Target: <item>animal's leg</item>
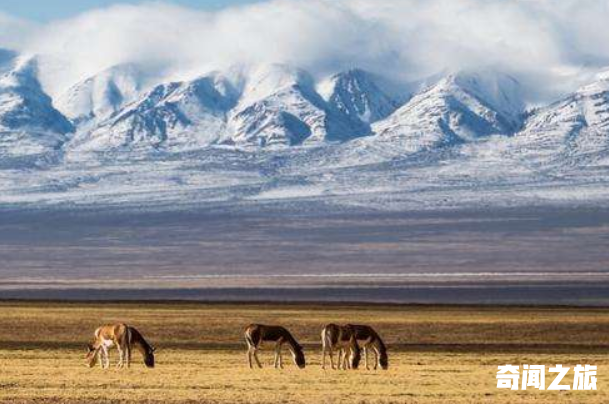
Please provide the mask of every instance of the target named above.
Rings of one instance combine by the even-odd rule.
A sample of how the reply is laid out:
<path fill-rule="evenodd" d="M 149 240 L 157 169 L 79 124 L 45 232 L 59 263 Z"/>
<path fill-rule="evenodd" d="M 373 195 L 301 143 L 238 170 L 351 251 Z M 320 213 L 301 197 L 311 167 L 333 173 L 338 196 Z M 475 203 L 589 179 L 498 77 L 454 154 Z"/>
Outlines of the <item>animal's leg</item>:
<path fill-rule="evenodd" d="M 338 360 L 338 370 L 342 370 L 344 365 L 343 356 L 344 352 L 343 348 L 341 348 L 339 349 Z"/>
<path fill-rule="evenodd" d="M 326 370 L 325 369 L 326 357 L 326 347 L 324 343 L 322 346 L 322 369 Z"/>
<path fill-rule="evenodd" d="M 124 367 L 124 351 L 121 347 L 120 344 L 117 344 L 117 348 L 119 355 L 119 361 L 117 365 L 117 369 L 118 367 L 119 369 Z"/>
<path fill-rule="evenodd" d="M 349 347 L 346 351 L 345 356 L 345 361 L 346 369 L 352 369 L 352 362 L 353 352 Z"/>
<path fill-rule="evenodd" d="M 283 367 L 282 362 L 282 345 L 279 343 L 278 343 L 275 348 L 275 368 L 280 369 L 284 368 Z"/>
<path fill-rule="evenodd" d="M 252 358 L 252 348 L 248 346 L 247 355 L 248 364 L 250 369 L 253 369 Z"/>
<path fill-rule="evenodd" d="M 247 349 L 247 359 L 248 365 L 250 369 L 253 369 L 252 359 L 252 355 L 253 347 L 252 343 L 250 343 L 249 339 L 246 335 L 245 341 L 246 339 Z"/>
<path fill-rule="evenodd" d="M 335 368 L 334 359 L 334 351 L 332 347 L 330 347 L 329 349 L 329 353 L 330 359 L 331 367 L 333 370 L 337 369 Z"/>
<path fill-rule="evenodd" d="M 124 367 L 129 368 L 130 366 L 129 355 L 130 357 L 130 350 L 129 345 L 127 345 L 125 346 L 124 355 Z"/>
<path fill-rule="evenodd" d="M 98 350 L 96 354 L 98 358 L 99 363 L 101 368 L 104 369 L 104 361 L 103 350 L 98 348 Z"/>
<path fill-rule="evenodd" d="M 127 346 L 127 368 L 130 368 L 131 359 L 132 355 L 131 347 L 129 346 Z"/>
<path fill-rule="evenodd" d="M 368 350 L 366 346 L 364 346 L 363 349 L 364 353 L 364 357 L 366 370 L 369 370 L 368 357 Z"/>
<path fill-rule="evenodd" d="M 108 349 L 106 346 L 103 346 L 102 350 L 104 359 L 104 369 L 108 369 L 110 366 L 109 356 Z"/>
<path fill-rule="evenodd" d="M 344 357 L 344 370 L 348 370 L 351 369 L 351 362 L 352 352 L 350 348 L 346 348 L 345 350 Z"/>
<path fill-rule="evenodd" d="M 377 370 L 380 358 L 380 354 L 378 350 L 375 348 L 373 348 L 375 358 L 374 369 L 375 370 Z"/>
<path fill-rule="evenodd" d="M 131 354 L 132 334 L 131 329 L 128 328 L 127 333 L 125 344 L 126 350 L 126 362 L 127 368 L 130 368 L 131 358 Z"/>
<path fill-rule="evenodd" d="M 254 348 L 254 352 L 253 354 L 256 362 L 259 368 L 263 368 L 262 367 L 261 363 L 258 357 L 258 349 L 256 348 Z"/>

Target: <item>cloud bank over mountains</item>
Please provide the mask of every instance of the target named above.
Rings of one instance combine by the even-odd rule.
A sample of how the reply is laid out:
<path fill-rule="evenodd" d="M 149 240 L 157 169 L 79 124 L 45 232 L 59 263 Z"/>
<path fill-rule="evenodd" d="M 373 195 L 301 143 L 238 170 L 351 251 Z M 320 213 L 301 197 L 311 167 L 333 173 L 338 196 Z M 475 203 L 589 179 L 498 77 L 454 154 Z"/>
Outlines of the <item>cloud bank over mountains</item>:
<path fill-rule="evenodd" d="M 493 66 L 517 77 L 527 92 L 529 103 L 543 102 L 574 90 L 609 65 L 609 48 L 605 45 L 609 34 L 609 0 L 306 0 L 274 0 L 269 2 L 211 12 L 204 12 L 159 2 L 116 6 L 90 11 L 70 19 L 38 25 L 0 13 L 0 47 L 39 56 L 41 80 L 47 91 L 54 96 L 64 91 L 70 86 L 115 65 L 133 63 L 142 67 L 153 79 L 178 80 L 192 78 L 213 70 L 241 64 L 284 63 L 301 67 L 320 77 L 353 67 L 357 67 L 405 81 L 411 81 L 442 72 L 482 66 Z"/>
<path fill-rule="evenodd" d="M 500 0 L 278 0 L 211 13 L 158 3 L 119 6 L 91 11 L 70 19 L 38 25 L 1 14 L 0 43 L 0 206 L 71 206 L 77 204 L 189 207 L 213 203 L 255 203 L 271 200 L 315 200 L 388 209 L 427 209 L 431 207 L 542 205 L 546 203 L 607 205 L 609 192 L 609 50 L 606 46 L 608 1 Z"/>

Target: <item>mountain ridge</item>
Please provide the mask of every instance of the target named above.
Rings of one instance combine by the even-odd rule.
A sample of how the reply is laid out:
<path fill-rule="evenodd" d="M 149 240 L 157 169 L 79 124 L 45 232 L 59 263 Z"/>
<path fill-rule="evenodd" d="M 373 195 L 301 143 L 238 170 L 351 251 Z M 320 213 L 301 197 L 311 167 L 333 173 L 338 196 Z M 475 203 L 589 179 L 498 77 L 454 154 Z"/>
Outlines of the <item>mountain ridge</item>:
<path fill-rule="evenodd" d="M 83 202 L 93 199 L 108 203 L 170 201 L 177 204 L 195 201 L 260 201 L 296 198 L 338 198 L 341 202 L 409 206 L 484 203 L 479 197 L 511 203 L 510 195 L 518 194 L 522 201 L 543 200 L 609 200 L 605 187 L 609 179 L 609 81 L 604 76 L 553 103 L 527 112 L 521 85 L 512 76 L 490 68 L 453 72 L 401 87 L 389 88 L 384 77 L 355 68 L 320 79 L 301 69 L 281 63 L 209 72 L 190 79 L 147 84 L 135 66 L 118 66 L 70 87 L 58 102 L 47 95 L 38 80 L 36 61 L 7 53 L 0 76 L 0 203 L 51 203 L 55 201 Z"/>
<path fill-rule="evenodd" d="M 178 150 L 207 147 L 217 144 L 253 147 L 285 147 L 349 141 L 364 136 L 378 137 L 384 141 L 396 137 L 410 144 L 410 151 L 454 145 L 493 135 L 512 136 L 522 129 L 531 131 L 538 112 L 526 117 L 521 85 L 512 77 L 489 68 L 448 73 L 442 77 L 430 80 L 431 84 L 411 94 L 403 90 L 401 96 L 387 92 L 387 79 L 354 67 L 318 82 L 304 70 L 281 64 L 258 65 L 227 76 L 220 72 L 212 72 L 188 81 L 162 83 L 144 88 L 142 74 L 134 64 L 113 67 L 72 86 L 53 103 L 51 112 L 58 127 L 46 128 L 54 122 L 43 122 L 42 129 L 67 134 L 75 131 L 79 134 L 67 142 L 69 149 L 98 150 L 145 146 Z M 34 67 L 25 77 L 35 81 L 39 99 L 46 97 L 37 81 Z M 3 74 L 4 79 L 20 74 L 14 69 Z M 11 115 L 5 111 L 0 117 L 5 120 Z M 5 51 L 6 59 L 15 56 Z"/>

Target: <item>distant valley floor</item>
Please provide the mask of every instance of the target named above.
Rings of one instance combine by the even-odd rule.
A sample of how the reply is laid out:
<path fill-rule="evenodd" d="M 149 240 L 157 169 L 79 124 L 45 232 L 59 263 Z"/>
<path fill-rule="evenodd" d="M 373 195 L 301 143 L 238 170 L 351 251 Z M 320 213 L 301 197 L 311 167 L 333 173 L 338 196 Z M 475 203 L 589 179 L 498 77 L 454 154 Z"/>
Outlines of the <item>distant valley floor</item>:
<path fill-rule="evenodd" d="M 303 202 L 299 205 L 258 206 L 254 209 L 213 208 L 203 211 L 136 212 L 110 209 L 94 211 L 53 210 L 3 211 L 0 225 L 0 298 L 146 300 L 260 301 L 363 301 L 409 303 L 467 303 L 609 305 L 609 209 L 548 207 L 446 211 L 381 212 L 356 208 L 329 211 L 321 204 Z"/>

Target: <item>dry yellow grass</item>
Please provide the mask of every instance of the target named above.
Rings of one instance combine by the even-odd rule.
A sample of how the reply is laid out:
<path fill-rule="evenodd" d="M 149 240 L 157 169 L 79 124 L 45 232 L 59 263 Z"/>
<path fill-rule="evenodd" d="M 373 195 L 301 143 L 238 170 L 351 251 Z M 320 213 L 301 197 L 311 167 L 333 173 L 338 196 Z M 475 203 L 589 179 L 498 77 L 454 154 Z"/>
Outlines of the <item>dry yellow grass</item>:
<path fill-rule="evenodd" d="M 248 403 L 548 403 L 609 403 L 609 358 L 605 352 L 609 319 L 608 310 L 543 309 L 380 307 L 369 309 L 358 307 L 201 305 L 137 305 L 103 304 L 99 305 L 31 304 L 0 304 L 0 403 Z M 386 371 L 321 371 L 318 336 L 321 325 L 330 321 L 368 322 L 375 325 L 387 340 L 390 350 L 390 369 Z M 157 369 L 145 369 L 137 356 L 132 370 L 103 370 L 85 368 L 83 359 L 84 346 L 97 324 L 123 320 L 137 326 L 158 348 Z M 599 366 L 598 392 L 517 392 L 497 390 L 495 377 L 498 364 L 518 364 L 571 365 L 589 363 Z M 306 346 L 308 367 L 300 371 L 289 363 L 282 372 L 271 368 L 272 352 L 263 353 L 265 370 L 249 370 L 246 365 L 242 329 L 250 322 L 280 323 L 287 325 Z"/>

